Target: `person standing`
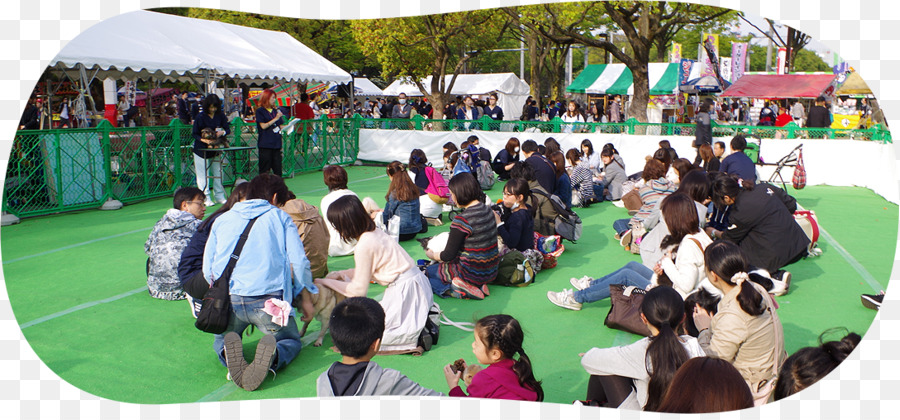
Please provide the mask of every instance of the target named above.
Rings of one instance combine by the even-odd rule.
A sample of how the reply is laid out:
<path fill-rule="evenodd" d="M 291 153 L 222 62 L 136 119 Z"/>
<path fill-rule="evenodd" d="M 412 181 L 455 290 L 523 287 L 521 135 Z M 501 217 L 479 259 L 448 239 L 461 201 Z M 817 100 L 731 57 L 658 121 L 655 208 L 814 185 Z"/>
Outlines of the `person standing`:
<path fill-rule="evenodd" d="M 183 123 L 187 125 L 191 124 L 191 117 L 189 112 L 187 100 L 188 100 L 188 92 L 182 92 L 176 103 L 178 117 L 181 121 Z"/>
<path fill-rule="evenodd" d="M 488 100 L 488 105 L 483 108 L 484 114 L 488 116 L 493 120 L 498 122 L 503 120 L 504 116 L 503 111 L 501 107 L 497 105 L 498 101 L 498 95 L 495 93 L 490 93 Z M 491 130 L 499 130 L 500 126 L 499 124 L 491 124 Z"/>
<path fill-rule="evenodd" d="M 275 92 L 271 89 L 265 89 L 260 95 L 260 106 L 256 112 L 256 119 L 258 135 L 259 163 L 259 173 L 262 174 L 271 171 L 275 175 L 282 177 L 282 154 L 281 156 L 282 145 L 281 126 L 283 122 L 281 109 L 276 107 L 276 97 Z"/>
<path fill-rule="evenodd" d="M 482 114 L 482 110 L 475 105 L 472 96 L 466 96 L 462 105 L 457 110 L 457 120 L 463 120 L 474 121 L 480 118 Z M 472 128 L 471 123 L 462 123 L 461 129 L 468 130 Z"/>
<path fill-rule="evenodd" d="M 309 95 L 304 92 L 300 94 L 300 100 L 293 106 L 293 116 L 301 120 L 315 120 L 315 113 L 309 102 Z M 307 123 L 303 123 L 305 133 L 311 137 L 313 144 L 317 146 L 317 140 L 312 122 Z"/>
<path fill-rule="evenodd" d="M 693 147 L 698 150 L 693 163 L 696 166 L 700 166 L 702 159 L 699 152 L 699 147 L 705 144 L 711 145 L 712 141 L 711 121 L 709 113 L 710 109 L 710 104 L 707 100 L 699 106 L 699 111 L 695 118 L 696 123 L 695 132 L 695 139 L 693 143 Z"/>
<path fill-rule="evenodd" d="M 32 97 L 27 103 L 20 120 L 18 130 L 30 130 L 39 128 L 39 117 L 40 113 L 39 109 L 35 104 L 35 98 Z"/>
<path fill-rule="evenodd" d="M 795 100 L 790 110 L 790 114 L 794 121 L 797 125 L 802 127 L 802 122 L 805 115 L 805 110 L 802 104 L 799 100 Z"/>
<path fill-rule="evenodd" d="M 811 107 L 807 118 L 807 122 L 806 126 L 810 128 L 828 128 L 831 124 L 831 115 L 829 111 L 825 106 L 826 101 L 823 96 L 816 97 L 815 105 Z"/>
<path fill-rule="evenodd" d="M 214 94 L 210 94 L 203 99 L 203 108 L 205 112 L 198 114 L 194 121 L 192 133 L 194 140 L 193 150 L 194 154 L 194 162 L 197 184 L 207 198 L 205 202 L 206 206 L 213 206 L 215 198 L 219 205 L 227 200 L 222 182 L 222 174 L 221 159 L 216 159 L 221 152 L 207 151 L 215 140 L 202 138 L 202 130 L 206 128 L 214 129 L 217 137 L 224 137 L 230 134 L 230 125 L 221 109 L 221 102 L 218 96 Z M 213 178 L 213 195 L 210 194 L 208 178 Z M 211 168 L 213 176 L 207 176 Z"/>
<path fill-rule="evenodd" d="M 616 123 L 620 122 L 620 112 L 621 114 L 620 105 L 621 100 L 619 95 L 615 95 L 610 103 L 609 108 L 609 112 L 608 121 L 611 123 Z"/>
<path fill-rule="evenodd" d="M 412 106 L 407 103 L 407 95 L 404 93 L 400 93 L 398 96 L 398 103 L 394 105 L 391 114 L 391 118 L 396 119 L 409 119 L 411 115 Z"/>

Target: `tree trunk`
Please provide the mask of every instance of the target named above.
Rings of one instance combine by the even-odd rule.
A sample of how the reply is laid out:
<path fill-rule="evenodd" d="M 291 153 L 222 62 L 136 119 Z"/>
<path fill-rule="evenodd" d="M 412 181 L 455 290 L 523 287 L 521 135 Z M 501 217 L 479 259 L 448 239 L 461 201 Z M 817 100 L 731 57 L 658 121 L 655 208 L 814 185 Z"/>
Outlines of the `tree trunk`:
<path fill-rule="evenodd" d="M 544 67 L 543 58 L 538 49 L 536 36 L 532 35 L 527 38 L 529 51 L 528 49 L 529 58 L 531 66 L 529 75 L 530 79 L 531 96 L 533 96 L 538 102 L 538 107 L 542 107 L 541 93 L 542 89 L 541 82 L 541 73 Z"/>
<path fill-rule="evenodd" d="M 631 102 L 626 119 L 634 117 L 640 122 L 647 122 L 647 108 L 649 96 L 649 80 L 648 69 L 646 65 L 641 65 L 634 67 L 629 67 L 633 73 L 634 94 L 632 97 Z"/>

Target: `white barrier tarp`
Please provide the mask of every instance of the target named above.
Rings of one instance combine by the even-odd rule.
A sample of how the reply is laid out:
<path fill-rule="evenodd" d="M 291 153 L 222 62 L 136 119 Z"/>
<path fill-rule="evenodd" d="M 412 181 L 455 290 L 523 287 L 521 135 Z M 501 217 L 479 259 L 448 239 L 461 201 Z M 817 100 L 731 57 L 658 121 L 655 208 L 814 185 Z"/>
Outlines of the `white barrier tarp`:
<path fill-rule="evenodd" d="M 590 140 L 595 150 L 599 151 L 605 143 L 612 143 L 624 158 L 627 174 L 642 171 L 647 156 L 657 150 L 659 140 L 668 140 L 680 156 L 693 161 L 696 152 L 691 146 L 694 137 L 676 136 L 646 136 L 619 134 L 585 133 L 581 134 L 553 133 L 518 133 L 487 131 L 461 131 L 437 132 L 406 130 L 385 130 L 361 129 L 359 136 L 359 160 L 386 162 L 397 160 L 407 163 L 411 149 L 422 149 L 435 167 L 442 166 L 442 145 L 449 141 L 458 145 L 473 134 L 479 137 L 481 146 L 487 148 L 494 155 L 504 147 L 510 137 L 517 137 L 521 143 L 530 139 L 542 144 L 549 137 L 556 139 L 564 152 L 570 148 L 580 148 L 581 142 L 586 139 Z M 775 163 L 798 145 L 803 143 L 803 157 L 807 173 L 807 185 L 858 186 L 869 188 L 889 201 L 900 204 L 900 191 L 897 187 L 897 161 L 893 145 L 859 140 L 763 139 L 760 154 L 766 163 Z M 768 180 L 775 170 L 775 166 L 757 166 L 761 180 Z M 789 186 L 794 172 L 792 167 L 784 167 L 780 173 Z M 727 149 L 731 139 L 722 137 L 713 141 L 724 141 Z M 865 169 L 858 168 L 859 162 L 865 162 Z"/>

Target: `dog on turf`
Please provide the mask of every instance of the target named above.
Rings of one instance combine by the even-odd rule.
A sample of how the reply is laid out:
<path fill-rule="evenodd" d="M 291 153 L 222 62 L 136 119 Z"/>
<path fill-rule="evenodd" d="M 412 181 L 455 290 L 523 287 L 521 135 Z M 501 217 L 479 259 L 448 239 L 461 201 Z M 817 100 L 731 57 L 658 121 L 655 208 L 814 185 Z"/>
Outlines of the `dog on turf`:
<path fill-rule="evenodd" d="M 311 294 L 306 288 L 300 293 L 306 293 L 313 302 L 314 309 L 313 318 L 319 321 L 321 324 L 318 337 L 313 344 L 314 347 L 320 347 L 323 343 L 324 337 L 328 329 L 330 321 L 330 317 L 334 308 L 344 297 L 340 294 L 327 287 L 318 287 L 320 293 L 316 294 Z M 300 332 L 301 337 L 304 336 L 311 321 L 306 321 Z"/>

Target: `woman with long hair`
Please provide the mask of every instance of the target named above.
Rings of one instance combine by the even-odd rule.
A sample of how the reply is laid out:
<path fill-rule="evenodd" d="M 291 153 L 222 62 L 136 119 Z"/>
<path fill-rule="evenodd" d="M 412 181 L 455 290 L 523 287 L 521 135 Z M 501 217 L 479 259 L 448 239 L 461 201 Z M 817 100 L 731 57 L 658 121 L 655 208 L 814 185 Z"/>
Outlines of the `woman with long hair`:
<path fill-rule="evenodd" d="M 582 354 L 581 364 L 590 375 L 587 394 L 588 406 L 593 402 L 605 402 L 604 406 L 650 411 L 657 411 L 678 368 L 691 358 L 705 355 L 696 338 L 687 335 L 679 336 L 675 332 L 684 317 L 682 296 L 670 287 L 660 286 L 647 291 L 641 306 L 641 319 L 650 332 L 650 336 L 629 345 L 602 349 L 594 348 Z"/>
<path fill-rule="evenodd" d="M 580 111 L 580 107 L 578 103 L 574 101 L 569 101 L 567 105 L 567 111 L 560 116 L 563 121 L 570 124 L 563 125 L 563 133 L 571 133 L 575 131 L 581 131 L 581 126 L 574 123 L 584 123 L 585 121 L 584 117 Z"/>
<path fill-rule="evenodd" d="M 463 100 L 462 104 L 458 107 L 456 116 L 458 120 L 463 120 L 472 121 L 477 120 L 481 117 L 483 110 L 476 106 L 472 97 L 467 95 Z M 463 123 L 461 127 L 465 130 L 472 128 L 469 122 Z"/>
<path fill-rule="evenodd" d="M 573 148 L 567 151 L 566 158 L 572 166 L 572 172 L 570 178 L 570 182 L 572 191 L 573 203 L 577 202 L 582 207 L 587 207 L 591 204 L 598 201 L 595 195 L 594 183 L 593 182 L 594 178 L 593 174 L 588 165 L 587 161 L 577 149 Z"/>
<path fill-rule="evenodd" d="M 427 224 L 423 223 L 423 219 L 419 211 L 420 205 L 418 188 L 406 172 L 406 167 L 398 161 L 393 161 L 387 167 L 386 171 L 391 181 L 385 198 L 387 203 L 381 215 L 384 226 L 388 226 L 390 219 L 395 215 L 400 216 L 399 241 L 405 241 L 412 239 L 419 233 L 427 231 Z"/>
<path fill-rule="evenodd" d="M 701 158 L 702 164 L 701 168 L 706 172 L 712 172 L 719 171 L 720 166 L 720 162 L 719 158 L 715 156 L 711 146 L 707 144 L 699 146 L 699 153 Z"/>
<path fill-rule="evenodd" d="M 231 132 L 230 125 L 224 113 L 221 109 L 221 101 L 217 95 L 211 94 L 205 97 L 202 102 L 203 113 L 198 114 L 194 121 L 192 133 L 195 140 L 193 145 L 194 163 L 197 183 L 197 187 L 202 190 L 207 198 L 206 205 L 211 206 L 215 203 L 222 204 L 227 200 L 222 182 L 221 152 L 210 151 L 205 149 L 209 149 L 216 139 L 203 139 L 202 130 L 208 128 L 214 130 L 215 136 L 220 138 L 228 136 Z M 212 196 L 211 196 L 208 179 L 213 178 Z M 212 177 L 207 173 L 212 170 Z"/>
<path fill-rule="evenodd" d="M 695 309 L 693 317 L 695 325 L 700 332 L 698 339 L 707 355 L 730 362 L 740 373 L 750 390 L 757 393 L 757 402 L 765 402 L 765 398 L 770 398 L 776 376 L 785 357 L 784 340 L 782 325 L 775 309 L 774 301 L 763 287 L 749 280 L 747 261 L 738 246 L 729 241 L 717 240 L 706 248 L 704 256 L 708 279 L 713 286 L 720 290 L 723 296 L 717 307 L 717 313 L 713 316 L 699 306 Z"/>
<path fill-rule="evenodd" d="M 562 201 L 565 205 L 567 210 L 571 210 L 572 204 L 572 191 L 573 191 L 570 178 L 566 170 L 565 163 L 565 159 L 563 153 L 558 150 L 548 154 L 548 159 L 554 164 L 555 174 L 556 176 L 555 193 Z"/>
<path fill-rule="evenodd" d="M 819 345 L 814 347 L 805 347 L 800 349 L 785 360 L 779 374 L 773 396 L 776 401 L 787 397 L 805 389 L 822 379 L 847 358 L 861 341 L 861 337 L 857 334 L 848 331 L 844 328 L 833 328 L 822 333 L 818 338 Z M 841 340 L 824 342 L 824 336 L 841 330 L 845 335 Z"/>
<path fill-rule="evenodd" d="M 524 252 L 534 247 L 534 231 L 533 210 L 526 204 L 531 194 L 527 180 L 515 178 L 508 181 L 503 188 L 503 206 L 509 209 L 509 217 L 502 224 L 500 214 L 495 212 L 495 219 L 498 225 L 498 234 L 508 248 Z"/>
<path fill-rule="evenodd" d="M 602 167 L 602 162 L 600 158 L 600 153 L 595 151 L 590 140 L 586 139 L 581 142 L 582 159 L 588 164 L 588 166 L 592 171 L 595 176 L 601 175 Z"/>
<path fill-rule="evenodd" d="M 282 143 L 281 126 L 283 122 L 281 109 L 277 107 L 277 99 L 274 90 L 270 89 L 265 89 L 260 95 L 260 105 L 256 112 L 256 119 L 258 136 L 259 162 L 259 173 L 264 173 L 270 171 L 275 175 L 282 176 Z"/>
<path fill-rule="evenodd" d="M 701 171 L 690 171 L 673 194 L 685 194 L 693 200 L 697 213 L 700 230 L 706 226 L 707 205 L 710 201 L 710 189 L 708 175 Z M 651 216 L 659 220 L 642 239 L 640 248 L 642 261 L 645 265 L 651 268 L 664 256 L 664 250 L 660 246 L 664 238 L 670 234 L 669 230 L 664 218 L 657 216 L 659 212 L 654 212 Z"/>
<path fill-rule="evenodd" d="M 343 241 L 356 243 L 353 268 L 329 273 L 324 279 L 315 279 L 317 285 L 327 287 L 347 297 L 366 296 L 371 281 L 386 287 L 381 302 L 385 312 L 385 328 L 381 344 L 381 353 L 407 353 L 416 350 L 419 337 L 425 325 L 433 299 L 428 281 L 413 260 L 400 244 L 382 230 L 378 229 L 359 199 L 354 196 L 344 196 L 337 199 L 327 210 L 328 221 L 334 226 Z"/>
<path fill-rule="evenodd" d="M 742 380 L 738 371 L 727 361 L 709 357 L 697 357 L 689 360 L 679 368 L 670 384 L 669 389 L 656 411 L 670 413 L 715 413 L 739 410 L 753 407 L 754 403 L 750 390 Z"/>
<path fill-rule="evenodd" d="M 515 164 L 520 158 L 520 143 L 518 139 L 512 136 L 507 142 L 503 150 L 499 151 L 493 160 L 492 167 L 494 171 L 498 176 L 498 179 L 502 181 L 508 180 L 510 176 L 509 172 Z"/>
<path fill-rule="evenodd" d="M 448 193 L 446 192 L 447 186 L 441 174 L 428 164 L 428 160 L 424 152 L 420 149 L 413 149 L 410 154 L 407 169 L 407 173 L 419 189 L 420 214 L 426 218 L 430 224 L 436 225 L 440 225 L 443 208 L 443 204 L 447 204 L 449 199 Z"/>

